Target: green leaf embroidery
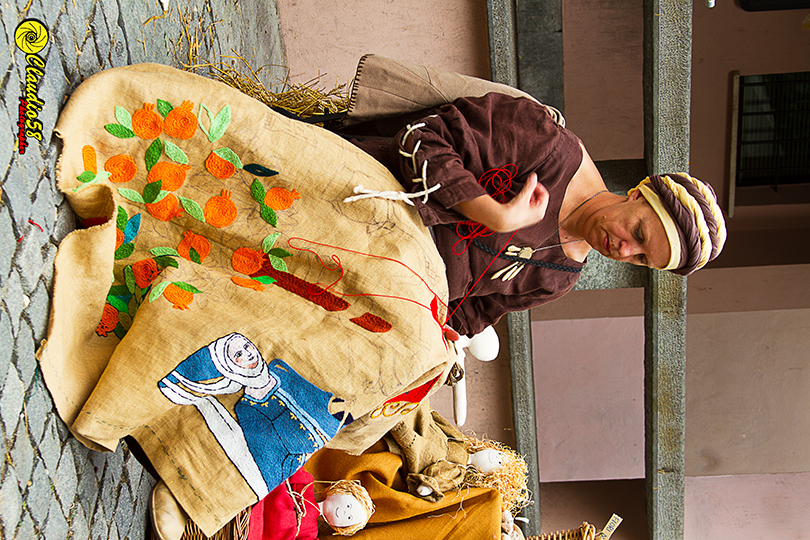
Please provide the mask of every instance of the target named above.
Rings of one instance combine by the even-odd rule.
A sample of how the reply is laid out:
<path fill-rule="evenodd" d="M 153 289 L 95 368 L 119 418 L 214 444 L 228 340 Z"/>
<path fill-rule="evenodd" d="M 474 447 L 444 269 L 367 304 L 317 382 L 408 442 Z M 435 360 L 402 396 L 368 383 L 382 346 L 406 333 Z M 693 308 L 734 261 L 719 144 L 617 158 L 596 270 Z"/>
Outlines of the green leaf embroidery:
<path fill-rule="evenodd" d="M 184 164 L 188 164 L 188 158 L 184 151 L 175 144 L 168 140 L 164 142 L 164 150 L 167 156 L 172 160 L 179 163 Z"/>
<path fill-rule="evenodd" d="M 255 163 L 251 163 L 249 164 L 245 164 L 243 169 L 253 175 L 267 177 L 277 175 L 280 173 L 274 170 Z"/>
<path fill-rule="evenodd" d="M 100 182 L 106 180 L 111 176 L 111 175 L 112 174 L 105 170 L 100 170 L 102 171 L 97 172 L 95 176 L 95 181 Z"/>
<path fill-rule="evenodd" d="M 208 136 L 210 142 L 214 142 L 223 136 L 231 120 L 231 112 L 230 105 L 225 105 L 214 118 L 211 122 L 210 132 Z M 210 120 L 210 111 L 208 111 L 209 118 Z"/>
<path fill-rule="evenodd" d="M 157 107 L 158 111 L 164 118 L 173 110 L 173 106 L 168 102 L 159 98 L 157 101 Z"/>
<path fill-rule="evenodd" d="M 203 292 L 192 285 L 191 285 L 185 282 L 177 281 L 179 282 L 174 282 L 174 285 L 181 289 L 195 294 L 201 293 Z"/>
<path fill-rule="evenodd" d="M 199 204 L 192 200 L 187 198 L 178 196 L 178 198 L 183 208 L 187 214 L 201 222 L 205 222 L 203 211 Z"/>
<path fill-rule="evenodd" d="M 281 233 L 273 233 L 264 238 L 262 242 L 262 251 L 266 253 L 270 252 L 276 240 L 280 237 Z"/>
<path fill-rule="evenodd" d="M 241 160 L 235 152 L 229 148 L 223 147 L 213 151 L 216 155 L 234 165 L 238 169 L 242 169 L 243 167 Z"/>
<path fill-rule="evenodd" d="M 178 257 L 180 256 L 176 249 L 168 247 L 156 247 L 149 250 L 150 254 L 156 257 L 167 256 L 173 256 Z"/>
<path fill-rule="evenodd" d="M 128 257 L 133 253 L 134 249 L 134 243 L 126 243 L 128 244 L 123 244 L 117 249 L 114 254 L 114 259 L 119 260 L 124 259 Z"/>
<path fill-rule="evenodd" d="M 156 257 L 155 260 L 159 267 L 161 267 L 161 270 L 166 267 L 170 266 L 174 268 L 179 268 L 179 264 L 175 259 L 170 256 L 162 256 L 160 257 Z"/>
<path fill-rule="evenodd" d="M 189 250 L 189 257 L 192 261 L 193 262 L 198 264 L 202 264 L 201 258 L 197 250 L 192 247 Z"/>
<path fill-rule="evenodd" d="M 91 171 L 83 171 L 77 178 L 79 181 L 86 184 L 92 181 L 96 178 L 96 174 Z"/>
<path fill-rule="evenodd" d="M 161 191 L 162 182 L 163 181 L 159 180 L 154 182 L 149 183 L 144 187 L 143 192 L 143 200 L 146 204 L 150 204 L 156 202 L 157 198 Z"/>
<path fill-rule="evenodd" d="M 277 226 L 277 216 L 274 210 L 267 205 L 261 204 L 260 207 L 260 214 L 263 219 L 268 223 L 275 227 Z"/>
<path fill-rule="evenodd" d="M 119 325 L 123 327 L 126 332 L 131 327 L 132 323 L 132 319 L 127 312 L 119 312 Z"/>
<path fill-rule="evenodd" d="M 118 188 L 119 194 L 126 199 L 134 202 L 143 204 L 144 200 L 141 194 L 134 190 L 127 188 Z"/>
<path fill-rule="evenodd" d="M 251 278 L 263 284 L 271 284 L 276 282 L 276 279 L 272 278 L 269 276 L 258 276 L 253 278 Z"/>
<path fill-rule="evenodd" d="M 122 285 L 114 285 L 109 289 L 108 295 L 113 296 L 120 296 L 129 295 L 130 293 L 126 286 Z"/>
<path fill-rule="evenodd" d="M 120 322 L 116 326 L 113 332 L 119 339 L 123 339 L 126 333 L 126 331 Z"/>
<path fill-rule="evenodd" d="M 126 127 L 119 124 L 108 124 L 104 126 L 107 131 L 114 136 L 124 139 L 131 138 L 135 136 L 134 132 L 130 129 Z"/>
<path fill-rule="evenodd" d="M 160 297 L 163 292 L 166 288 L 171 282 L 167 281 L 164 281 L 154 286 L 148 297 L 148 300 L 150 303 L 155 301 L 156 299 Z"/>
<path fill-rule="evenodd" d="M 119 205 L 117 208 L 117 212 L 116 225 L 119 230 L 123 232 L 125 228 L 128 221 L 128 215 L 123 207 Z"/>
<path fill-rule="evenodd" d="M 209 131 L 204 126 L 202 120 L 203 115 L 201 114 L 204 109 L 207 113 L 209 120 L 209 124 L 211 121 L 211 114 L 209 109 L 204 104 L 200 103 L 197 115 L 198 120 L 198 124 L 200 128 L 206 135 L 210 141 L 210 136 Z"/>
<path fill-rule="evenodd" d="M 131 117 L 130 113 L 125 109 L 119 106 L 115 106 L 115 117 L 119 124 L 125 127 L 131 131 L 132 130 Z"/>
<path fill-rule="evenodd" d="M 137 287 L 135 280 L 134 273 L 130 264 L 124 268 L 123 271 L 126 285 L 129 292 L 133 293 L 136 291 Z"/>
<path fill-rule="evenodd" d="M 120 312 L 128 312 L 128 307 L 127 303 L 116 297 L 112 295 L 108 295 L 107 302 L 115 308 Z"/>
<path fill-rule="evenodd" d="M 265 188 L 258 179 L 259 178 L 255 178 L 251 186 L 251 194 L 255 201 L 263 205 L 264 198 L 266 194 Z"/>
<path fill-rule="evenodd" d="M 163 151 L 163 144 L 159 138 L 154 140 L 147 150 L 145 154 L 144 158 L 146 165 L 147 171 L 151 170 L 151 169 L 159 159 Z"/>
<path fill-rule="evenodd" d="M 268 250 L 268 255 L 280 258 L 283 258 L 292 256 L 292 253 L 289 252 L 281 248 L 274 248 L 269 251 Z"/>
<path fill-rule="evenodd" d="M 268 258 L 270 263 L 275 269 L 281 271 L 286 272 L 288 271 L 286 263 L 281 259 L 277 257 L 268 254 Z"/>

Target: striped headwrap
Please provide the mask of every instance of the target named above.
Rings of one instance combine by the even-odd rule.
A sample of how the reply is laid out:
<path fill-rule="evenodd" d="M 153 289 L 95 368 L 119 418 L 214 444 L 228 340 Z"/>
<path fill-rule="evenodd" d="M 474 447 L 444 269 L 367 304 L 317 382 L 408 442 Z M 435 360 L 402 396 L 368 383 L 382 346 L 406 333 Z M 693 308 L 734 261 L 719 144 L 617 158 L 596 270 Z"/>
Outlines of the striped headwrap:
<path fill-rule="evenodd" d="M 670 246 L 671 254 L 670 261 L 664 269 L 680 275 L 688 275 L 701 268 L 719 254 L 723 247 L 727 235 L 725 222 L 714 191 L 711 186 L 685 173 L 654 175 L 645 179 L 637 186 L 629 191 L 628 195 L 638 190 L 652 207 L 663 223 Z"/>

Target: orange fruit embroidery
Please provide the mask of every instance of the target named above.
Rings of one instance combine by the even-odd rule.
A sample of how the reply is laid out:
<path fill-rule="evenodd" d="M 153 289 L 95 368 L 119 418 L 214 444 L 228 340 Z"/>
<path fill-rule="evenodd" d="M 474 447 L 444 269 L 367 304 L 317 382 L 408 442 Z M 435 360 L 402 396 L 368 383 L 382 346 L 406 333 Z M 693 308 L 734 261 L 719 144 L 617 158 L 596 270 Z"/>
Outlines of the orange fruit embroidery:
<path fill-rule="evenodd" d="M 164 198 L 157 202 L 153 203 L 147 203 L 146 206 L 147 211 L 155 218 L 161 221 L 169 221 L 172 219 L 181 215 L 183 211 L 180 207 L 177 197 L 173 193 L 168 193 Z"/>
<path fill-rule="evenodd" d="M 155 105 L 151 103 L 145 103 L 143 108 L 136 111 L 132 116 L 132 131 L 139 137 L 145 139 L 154 139 L 158 137 L 163 130 L 163 121 L 158 113 L 154 111 Z"/>
<path fill-rule="evenodd" d="M 108 303 L 105 303 L 101 320 L 96 330 L 97 336 L 106 337 L 108 333 L 115 329 L 119 322 L 119 313 L 117 309 Z"/>
<path fill-rule="evenodd" d="M 290 191 L 281 187 L 274 187 L 267 191 L 264 200 L 264 204 L 275 210 L 285 210 L 289 208 L 295 200 L 301 198 L 300 194 L 295 190 Z"/>
<path fill-rule="evenodd" d="M 250 278 L 246 278 L 239 276 L 232 276 L 231 278 L 232 282 L 242 287 L 252 289 L 260 292 L 264 290 L 264 286 L 258 281 Z"/>
<path fill-rule="evenodd" d="M 246 247 L 240 247 L 232 254 L 232 265 L 235 270 L 243 274 L 250 275 L 259 271 L 262 267 L 264 254 L 260 252 Z"/>
<path fill-rule="evenodd" d="M 176 309 L 184 310 L 189 308 L 189 304 L 194 301 L 194 294 L 191 292 L 183 289 L 172 283 L 165 288 L 163 292 L 164 297 L 173 304 L 173 308 Z"/>
<path fill-rule="evenodd" d="M 191 248 L 195 250 L 199 256 L 199 263 L 203 262 L 210 252 L 211 246 L 210 242 L 204 237 L 188 230 L 183 233 L 184 238 L 178 246 L 177 250 L 180 256 L 192 262 L 192 259 L 190 254 Z"/>
<path fill-rule="evenodd" d="M 213 152 L 211 152 L 205 162 L 205 166 L 208 171 L 216 177 L 223 180 L 229 178 L 235 173 L 236 169 L 235 165 L 217 155 Z"/>
<path fill-rule="evenodd" d="M 231 224 L 237 216 L 237 209 L 235 205 L 231 200 L 231 193 L 228 189 L 223 189 L 220 195 L 211 197 L 206 204 L 203 213 L 205 221 L 212 226 L 219 228 L 225 227 Z"/>
<path fill-rule="evenodd" d="M 150 258 L 151 259 L 144 259 L 132 264 L 132 269 L 136 285 L 142 289 L 147 288 L 158 275 L 160 271 L 155 260 Z"/>
<path fill-rule="evenodd" d="M 119 154 L 108 159 L 104 166 L 105 171 L 110 172 L 110 181 L 114 183 L 123 183 L 131 181 L 134 177 L 137 171 L 137 167 L 132 157 L 126 154 Z"/>
<path fill-rule="evenodd" d="M 152 167 L 147 176 L 147 183 L 151 183 L 159 180 L 162 181 L 161 189 L 168 191 L 173 191 L 180 188 L 185 181 L 187 171 L 191 169 L 190 165 L 179 164 L 168 162 L 158 162 Z"/>
<path fill-rule="evenodd" d="M 85 145 L 82 149 L 83 166 L 85 171 L 89 171 L 93 173 L 97 173 L 97 157 L 95 149 L 89 145 Z"/>
<path fill-rule="evenodd" d="M 198 122 L 197 116 L 192 111 L 193 103 L 189 101 L 184 101 L 180 106 L 173 109 L 167 114 L 164 125 L 164 132 L 171 137 L 182 139 L 190 139 L 195 134 Z"/>

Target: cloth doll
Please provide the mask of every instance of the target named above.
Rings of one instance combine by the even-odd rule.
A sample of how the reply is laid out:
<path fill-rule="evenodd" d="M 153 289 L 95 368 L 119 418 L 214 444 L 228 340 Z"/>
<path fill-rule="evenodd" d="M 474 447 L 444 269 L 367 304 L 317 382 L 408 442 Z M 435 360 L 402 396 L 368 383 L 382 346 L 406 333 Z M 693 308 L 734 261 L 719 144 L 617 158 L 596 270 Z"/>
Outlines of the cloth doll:
<path fill-rule="evenodd" d="M 318 517 L 322 518 L 338 535 L 350 536 L 365 526 L 374 511 L 374 506 L 366 490 L 358 482 L 346 481 L 328 482 L 328 486 L 320 494 L 321 501 L 317 503 L 314 487 L 316 483 L 312 475 L 300 468 L 290 478 L 274 489 L 251 509 L 249 531 L 247 540 L 315 540 L 318 536 Z"/>

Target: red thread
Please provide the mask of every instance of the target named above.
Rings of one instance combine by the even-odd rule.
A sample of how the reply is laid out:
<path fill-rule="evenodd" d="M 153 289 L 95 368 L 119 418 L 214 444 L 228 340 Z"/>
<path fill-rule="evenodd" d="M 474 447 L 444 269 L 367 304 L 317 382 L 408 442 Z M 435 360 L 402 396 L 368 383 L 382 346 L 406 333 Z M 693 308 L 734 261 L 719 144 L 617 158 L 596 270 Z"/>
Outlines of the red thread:
<path fill-rule="evenodd" d="M 462 299 L 457 305 L 455 309 L 449 314 L 445 320 L 445 325 L 447 323 L 476 286 L 487 272 L 492 265 L 498 258 L 503 251 L 510 243 L 512 239 L 515 235 L 517 231 L 514 231 L 508 240 L 504 244 L 498 253 L 489 264 L 476 281 L 469 289 L 468 291 Z"/>
<path fill-rule="evenodd" d="M 518 172 L 516 165 L 510 163 L 502 167 L 490 169 L 482 174 L 478 182 L 490 195 L 494 199 L 501 204 L 505 203 L 506 195 L 511 188 L 512 180 Z M 456 226 L 456 233 L 460 239 L 452 246 L 451 250 L 454 255 L 461 255 L 467 250 L 471 242 L 476 238 L 489 236 L 493 234 L 493 231 L 482 224 L 469 220 L 460 222 Z M 458 251 L 458 244 L 463 244 L 464 248 Z M 463 233 L 462 227 L 466 227 L 467 233 Z"/>
<path fill-rule="evenodd" d="M 343 251 L 359 255 L 385 260 L 396 263 L 404 267 L 419 279 L 434 296 L 435 299 L 439 297 L 426 281 L 426 280 L 406 264 L 398 260 L 383 256 L 375 255 L 314 241 L 299 237 L 293 237 L 288 240 L 288 245 L 293 249 L 313 253 L 326 270 L 335 270 L 338 268 L 330 268 L 324 264 L 320 256 L 313 250 L 294 246 L 293 241 L 298 240 L 320 246 Z M 412 299 L 393 295 L 386 295 L 370 293 L 348 294 L 350 293 L 335 293 L 345 297 L 373 297 L 397 299 L 407 301 L 429 310 L 430 307 Z M 334 282 L 329 287 L 333 286 L 343 278 L 343 269 L 340 265 L 339 260 L 336 256 L 332 256 L 332 260 L 337 260 L 338 267 L 341 269 L 341 278 Z M 447 306 L 443 301 L 442 305 Z"/>

